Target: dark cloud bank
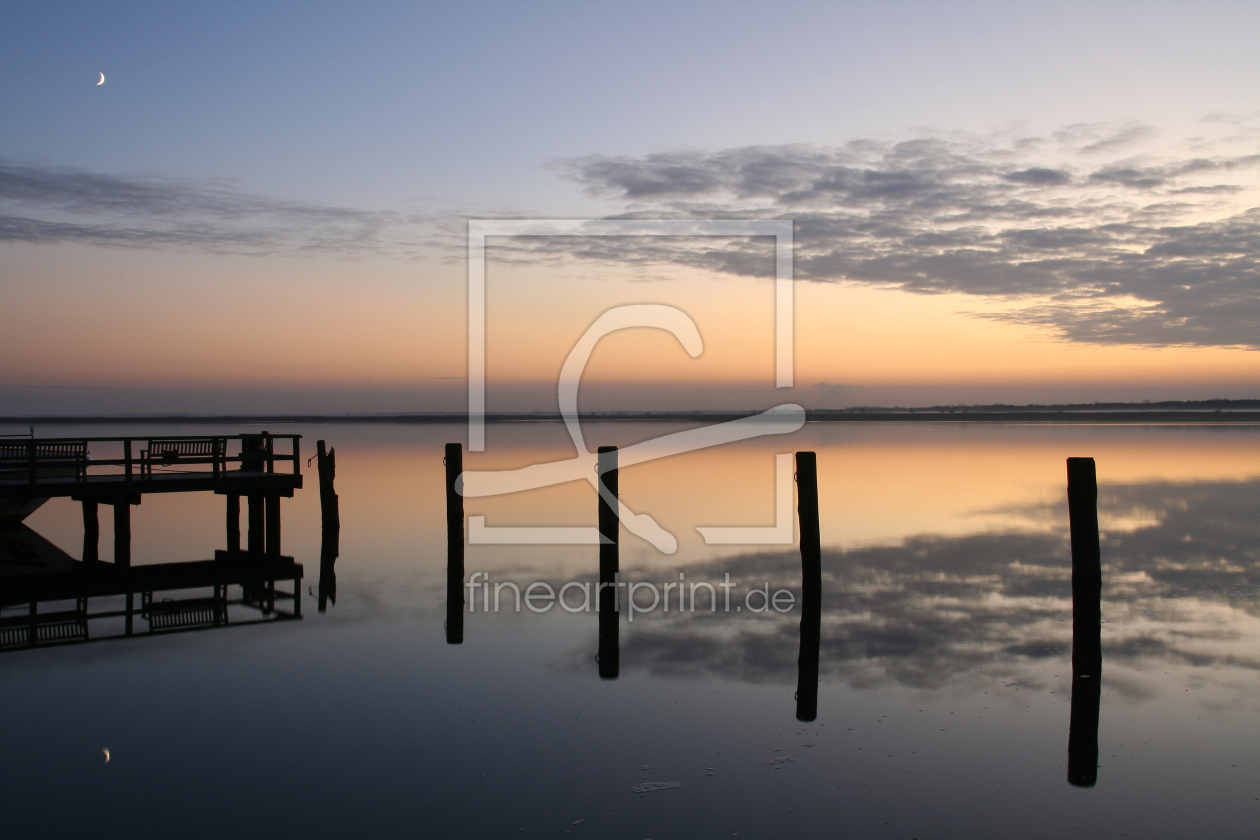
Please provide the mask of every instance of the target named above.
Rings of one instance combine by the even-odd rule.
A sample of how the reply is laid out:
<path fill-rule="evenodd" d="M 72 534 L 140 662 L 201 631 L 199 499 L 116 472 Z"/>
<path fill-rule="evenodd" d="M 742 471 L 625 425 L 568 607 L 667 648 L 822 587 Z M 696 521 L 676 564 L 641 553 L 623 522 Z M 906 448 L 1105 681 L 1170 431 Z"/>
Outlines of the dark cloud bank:
<path fill-rule="evenodd" d="M 661 153 L 638 158 L 593 156 L 557 162 L 556 167 L 592 194 L 625 201 L 628 216 L 794 218 L 798 279 L 859 282 L 925 294 L 960 293 L 1014 302 L 1009 312 L 985 317 L 1050 328 L 1066 339 L 1090 343 L 1260 347 L 1260 208 L 1228 208 L 1224 202 L 1255 180 L 1260 154 L 1151 161 L 1122 155 L 1146 133 L 1137 126 L 1107 131 L 1078 126 L 1050 137 L 992 138 L 925 137 L 897 142 L 857 141 L 839 147 L 783 146 Z M 734 243 L 729 247 L 673 247 L 668 259 L 727 274 L 765 276 L 770 272 L 767 248 Z M 670 249 L 661 243 L 625 241 L 601 247 L 620 250 L 619 259 L 662 260 Z M 583 256 L 601 256 L 584 246 Z"/>
<path fill-rule="evenodd" d="M 1132 147 L 1152 133 L 1141 126 L 1074 126 L 1044 137 L 931 135 L 898 141 L 856 140 L 840 146 L 762 146 L 713 151 L 682 151 L 635 157 L 590 156 L 556 162 L 555 168 L 593 194 L 622 203 L 625 218 L 793 218 L 798 279 L 872 284 L 921 294 L 960 293 L 1009 303 L 1002 312 L 982 316 L 1049 329 L 1068 341 L 1114 344 L 1260 347 L 1260 208 L 1247 208 L 1237 194 L 1256 182 L 1260 154 L 1208 155 L 1172 159 L 1135 156 Z M 178 248 L 245 254 L 412 255 L 436 242 L 455 245 L 455 234 L 436 219 L 279 200 L 245 194 L 227 184 L 100 174 L 77 169 L 18 164 L 0 159 L 0 241 Z M 627 265 L 672 263 L 738 276 L 766 276 L 773 270 L 767 241 L 614 237 L 578 237 L 513 243 L 495 258 L 535 260 L 568 256 Z"/>
<path fill-rule="evenodd" d="M 249 195 L 228 184 L 150 177 L 101 174 L 73 168 L 26 165 L 0 159 L 0 242 L 73 243 L 120 247 L 184 248 L 221 253 L 264 255 L 303 253 L 352 255 L 384 249 L 387 233 L 408 221 L 399 214 L 325 206 Z"/>

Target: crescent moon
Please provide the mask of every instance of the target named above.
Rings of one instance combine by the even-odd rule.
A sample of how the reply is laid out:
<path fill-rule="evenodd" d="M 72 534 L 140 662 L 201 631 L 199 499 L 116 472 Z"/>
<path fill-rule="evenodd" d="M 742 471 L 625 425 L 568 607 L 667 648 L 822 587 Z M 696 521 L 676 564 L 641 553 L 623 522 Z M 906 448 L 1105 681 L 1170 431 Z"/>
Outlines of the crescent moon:
<path fill-rule="evenodd" d="M 105 763 L 109 763 L 110 759 L 110 752 L 108 748 L 102 750 L 104 754 L 105 758 Z"/>
<path fill-rule="evenodd" d="M 100 80 L 96 83 L 98 87 L 99 86 L 105 83 L 105 77 L 102 71 L 100 74 Z"/>

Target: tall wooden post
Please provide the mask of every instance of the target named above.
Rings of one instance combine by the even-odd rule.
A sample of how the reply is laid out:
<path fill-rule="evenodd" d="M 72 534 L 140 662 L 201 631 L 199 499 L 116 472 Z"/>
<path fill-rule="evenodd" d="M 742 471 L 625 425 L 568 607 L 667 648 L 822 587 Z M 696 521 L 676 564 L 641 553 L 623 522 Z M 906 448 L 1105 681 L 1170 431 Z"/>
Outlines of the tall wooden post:
<path fill-rule="evenodd" d="M 98 505 L 97 501 L 84 499 L 82 503 L 82 511 L 84 530 L 82 561 L 86 563 L 99 562 L 99 528 Z"/>
<path fill-rule="evenodd" d="M 330 527 L 339 527 L 338 498 L 335 491 L 335 448 L 325 449 L 325 441 L 321 440 L 317 442 L 317 469 L 320 485 L 320 491 L 322 526 L 326 529 Z"/>
<path fill-rule="evenodd" d="M 330 601 L 335 604 L 336 592 L 336 580 L 335 565 L 339 552 L 339 522 L 338 499 L 334 488 L 335 472 L 335 449 L 326 449 L 325 441 L 319 440 L 317 444 L 317 468 L 320 484 L 322 538 L 321 547 L 320 574 L 318 586 L 318 611 L 324 613 Z"/>
<path fill-rule="evenodd" d="M 617 447 L 609 446 L 598 447 L 597 465 L 598 469 L 598 480 L 601 487 L 598 502 L 598 528 L 600 536 L 600 581 L 614 581 L 614 577 L 619 571 L 619 559 L 618 462 Z"/>
<path fill-rule="evenodd" d="M 1069 458 L 1067 462 L 1069 515 L 1071 533 L 1073 606 L 1072 689 L 1070 720 L 1068 782 L 1074 786 L 1093 787 L 1097 779 L 1102 657 L 1101 652 L 1101 558 L 1097 511 L 1097 484 L 1095 461 L 1091 458 Z"/>
<path fill-rule="evenodd" d="M 815 452 L 796 452 L 796 467 L 802 572 L 802 613 L 798 659 L 797 720 L 811 721 L 816 720 L 820 648 L 821 606 L 821 556 L 816 457 Z"/>
<path fill-rule="evenodd" d="M 265 550 L 268 557 L 277 558 L 281 556 L 281 520 L 280 509 L 281 496 L 276 493 L 266 494 L 264 504 L 266 525 Z"/>
<path fill-rule="evenodd" d="M 240 494 L 226 494 L 226 524 L 227 550 L 229 554 L 240 552 Z"/>
<path fill-rule="evenodd" d="M 119 567 L 125 568 L 130 566 L 131 554 L 131 541 L 130 502 L 125 498 L 121 498 L 114 501 L 113 505 L 114 531 L 114 564 Z"/>
<path fill-rule="evenodd" d="M 464 627 L 464 566 L 465 554 L 464 509 L 462 493 L 457 485 L 462 471 L 462 444 L 449 442 L 445 447 L 446 519 L 447 543 L 447 587 L 445 632 L 447 644 L 462 644 Z"/>

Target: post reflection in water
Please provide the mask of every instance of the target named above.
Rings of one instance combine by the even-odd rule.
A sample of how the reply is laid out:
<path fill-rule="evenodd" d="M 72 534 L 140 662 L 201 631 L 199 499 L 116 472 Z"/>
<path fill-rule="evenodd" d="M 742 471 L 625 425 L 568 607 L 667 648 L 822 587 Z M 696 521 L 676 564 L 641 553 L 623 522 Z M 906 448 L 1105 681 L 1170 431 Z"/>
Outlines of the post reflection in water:
<path fill-rule="evenodd" d="M 1073 631 L 1072 660 L 1073 674 L 1070 718 L 1068 780 L 1074 786 L 1093 787 L 1097 782 L 1099 713 L 1101 693 L 1101 565 L 1097 507 L 1097 487 L 1095 461 L 1091 458 L 1069 458 L 1067 464 L 1072 563 Z"/>
<path fill-rule="evenodd" d="M 617 447 L 606 446 L 598 448 L 598 466 L 601 489 L 598 502 L 598 522 L 600 535 L 598 607 L 598 672 L 601 679 L 617 679 L 620 672 L 619 626 L 618 595 L 615 583 L 619 573 L 619 527 L 618 510 L 611 504 L 618 499 Z"/>
<path fill-rule="evenodd" d="M 800 540 L 802 587 L 802 611 L 798 660 L 797 707 L 796 716 L 798 720 L 806 722 L 816 720 L 819 671 L 821 612 L 821 552 L 818 501 L 816 452 L 797 452 L 796 457 L 796 470 Z"/>
<path fill-rule="evenodd" d="M 447 644 L 462 644 L 464 629 L 464 601 L 463 594 L 465 538 L 463 498 L 456 485 L 462 470 L 462 445 L 458 443 L 447 443 L 444 460 L 446 485 L 447 565 L 446 580 L 447 584 L 445 632 Z"/>

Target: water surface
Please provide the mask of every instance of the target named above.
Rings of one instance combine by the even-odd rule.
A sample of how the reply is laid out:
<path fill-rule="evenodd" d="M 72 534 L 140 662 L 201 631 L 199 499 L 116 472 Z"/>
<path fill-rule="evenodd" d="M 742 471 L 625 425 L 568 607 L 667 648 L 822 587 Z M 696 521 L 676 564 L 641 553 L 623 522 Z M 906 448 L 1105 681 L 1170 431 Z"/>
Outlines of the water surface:
<path fill-rule="evenodd" d="M 465 611 L 462 644 L 448 644 L 443 444 L 464 439 L 462 426 L 329 425 L 270 428 L 336 446 L 341 527 L 334 602 L 318 611 L 321 535 L 316 474 L 284 507 L 284 552 L 304 564 L 302 619 L 234 627 L 250 610 L 236 607 L 226 628 L 131 638 L 0 654 L 5 822 L 9 837 L 153 831 L 185 837 L 595 837 L 608 838 L 857 836 L 898 838 L 1251 836 L 1260 813 L 1260 568 L 1260 427 L 853 424 L 810 424 L 792 437 L 766 438 L 635 466 L 620 472 L 621 499 L 677 536 L 678 552 L 667 555 L 623 531 L 620 568 L 627 581 L 734 581 L 732 607 L 619 615 L 617 679 L 600 679 L 598 616 L 588 611 Z M 1072 607 L 1064 460 L 1071 455 L 1096 458 L 1104 583 L 1097 782 L 1086 789 L 1067 783 Z M 816 720 L 797 720 L 801 571 L 797 545 L 705 546 L 695 526 L 775 524 L 775 453 L 818 452 L 824 575 Z M 222 497 L 191 494 L 147 497 L 133 513 L 133 564 L 208 559 L 225 544 Z M 467 546 L 464 570 L 519 585 L 594 581 L 599 566 L 597 546 Z M 575 483 L 507 497 L 466 500 L 466 511 L 493 525 L 595 525 L 597 500 L 589 484 Z M 507 468 L 573 455 L 560 424 L 492 424 L 486 454 L 465 454 L 467 469 Z M 77 505 L 57 498 L 28 518 L 29 527 L 77 558 L 83 534 Z M 585 427 L 589 445 L 628 445 L 679 429 L 665 424 L 599 423 Z M 759 587 L 793 592 L 797 604 L 786 612 L 733 610 Z M 56 435 L 148 434 L 149 429 L 57 428 Z M 238 433 L 249 429 L 163 427 L 154 434 Z M 110 521 L 102 515 L 102 558 L 109 559 Z M 635 792 L 647 782 L 678 786 Z"/>

